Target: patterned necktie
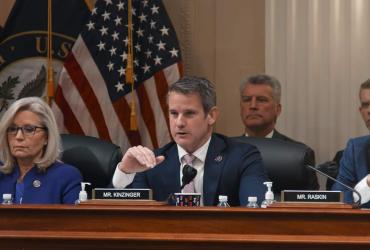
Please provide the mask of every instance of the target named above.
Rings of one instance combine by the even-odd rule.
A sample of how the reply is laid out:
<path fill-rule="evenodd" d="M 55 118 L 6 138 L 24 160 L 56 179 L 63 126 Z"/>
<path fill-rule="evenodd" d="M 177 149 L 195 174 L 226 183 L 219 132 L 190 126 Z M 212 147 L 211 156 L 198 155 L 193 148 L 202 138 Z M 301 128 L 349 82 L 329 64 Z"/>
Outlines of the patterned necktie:
<path fill-rule="evenodd" d="M 186 184 L 182 191 L 182 193 L 195 193 L 195 191 L 194 178 L 190 183 Z M 185 163 L 186 164 L 192 166 L 195 158 L 195 156 L 187 154 L 188 155 L 184 155 L 183 158 L 182 158 Z"/>

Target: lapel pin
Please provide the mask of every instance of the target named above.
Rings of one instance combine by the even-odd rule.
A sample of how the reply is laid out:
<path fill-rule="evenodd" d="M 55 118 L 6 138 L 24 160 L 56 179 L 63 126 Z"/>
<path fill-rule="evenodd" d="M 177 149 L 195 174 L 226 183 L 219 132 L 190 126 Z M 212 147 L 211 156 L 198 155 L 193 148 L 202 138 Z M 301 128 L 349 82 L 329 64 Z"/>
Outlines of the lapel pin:
<path fill-rule="evenodd" d="M 40 180 L 34 180 L 33 183 L 33 187 L 38 188 L 42 185 L 41 184 Z"/>
<path fill-rule="evenodd" d="M 223 159 L 222 155 L 218 155 L 214 160 L 217 162 L 221 162 Z"/>

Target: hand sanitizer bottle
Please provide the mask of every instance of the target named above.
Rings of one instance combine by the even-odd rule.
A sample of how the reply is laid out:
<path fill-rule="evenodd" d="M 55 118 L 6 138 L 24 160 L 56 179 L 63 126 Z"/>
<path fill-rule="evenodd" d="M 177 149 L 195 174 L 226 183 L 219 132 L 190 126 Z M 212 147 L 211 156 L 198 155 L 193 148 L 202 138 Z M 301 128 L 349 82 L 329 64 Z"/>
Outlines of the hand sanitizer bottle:
<path fill-rule="evenodd" d="M 75 204 L 78 204 L 82 202 L 86 201 L 88 196 L 87 197 L 87 192 L 85 190 L 86 185 L 91 185 L 91 183 L 85 182 L 81 182 L 81 190 L 79 194 L 79 198 L 80 199 L 76 200 Z"/>
<path fill-rule="evenodd" d="M 272 182 L 265 182 L 262 184 L 266 185 L 268 190 L 267 191 L 265 194 L 265 199 L 261 204 L 261 208 L 266 208 L 276 202 L 274 199 L 274 193 L 272 191 Z"/>

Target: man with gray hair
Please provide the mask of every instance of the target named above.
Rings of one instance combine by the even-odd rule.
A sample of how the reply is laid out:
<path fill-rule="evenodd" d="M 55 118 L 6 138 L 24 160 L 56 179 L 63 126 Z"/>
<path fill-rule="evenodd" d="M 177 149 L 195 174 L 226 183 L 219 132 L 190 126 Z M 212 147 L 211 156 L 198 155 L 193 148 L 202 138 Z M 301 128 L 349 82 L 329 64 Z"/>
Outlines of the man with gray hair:
<path fill-rule="evenodd" d="M 206 79 L 198 77 L 184 77 L 170 86 L 168 95 L 169 123 L 171 134 L 174 141 L 155 151 L 142 146 L 136 146 L 128 149 L 116 169 L 113 179 L 113 186 L 117 188 L 149 188 L 153 190 L 153 199 L 160 201 L 166 200 L 170 194 L 183 191 L 193 193 L 202 193 L 201 204 L 209 206 L 217 204 L 219 195 L 227 195 L 229 204 L 233 206 L 246 205 L 249 196 L 257 196 L 261 202 L 266 190 L 263 184 L 267 177 L 264 170 L 260 153 L 254 146 L 234 141 L 222 135 L 213 133 L 213 127 L 218 117 L 218 109 L 216 105 L 216 95 L 214 85 Z M 197 170 L 193 180 L 181 190 L 185 183 L 181 184 L 183 169 L 190 165 Z"/>
<path fill-rule="evenodd" d="M 285 136 L 275 130 L 277 119 L 281 112 L 281 86 L 278 80 L 274 77 L 268 75 L 264 75 L 255 75 L 243 80 L 240 86 L 240 112 L 242 120 L 245 126 L 245 132 L 246 136 L 276 138 L 287 140 L 292 140 Z"/>
<path fill-rule="evenodd" d="M 253 137 L 271 138 L 300 144 L 307 146 L 307 153 L 305 157 L 305 162 L 310 165 L 315 165 L 314 151 L 306 145 L 290 138 L 278 132 L 275 127 L 277 122 L 278 117 L 281 113 L 282 108 L 281 103 L 281 86 L 279 81 L 275 77 L 264 74 L 250 76 L 240 83 L 240 115 L 245 127 L 245 132 L 243 136 L 236 138 L 241 139 L 248 136 Z M 319 188 L 316 174 L 311 171 L 309 171 L 308 181 L 305 189 L 310 189 L 314 190 Z"/>

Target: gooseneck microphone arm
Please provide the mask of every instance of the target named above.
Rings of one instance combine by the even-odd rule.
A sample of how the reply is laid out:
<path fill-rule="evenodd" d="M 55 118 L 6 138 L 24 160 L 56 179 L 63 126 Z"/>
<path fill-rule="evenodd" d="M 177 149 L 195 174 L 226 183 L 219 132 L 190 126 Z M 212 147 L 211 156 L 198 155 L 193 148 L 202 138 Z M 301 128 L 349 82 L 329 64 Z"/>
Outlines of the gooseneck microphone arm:
<path fill-rule="evenodd" d="M 350 190 L 355 193 L 358 197 L 359 199 L 355 202 L 353 202 L 352 207 L 355 208 L 359 208 L 361 204 L 361 195 L 358 191 L 351 187 L 336 179 L 332 177 L 315 167 L 307 164 L 306 166 L 313 170 L 337 183 L 338 183 L 343 186 L 349 190 Z"/>

